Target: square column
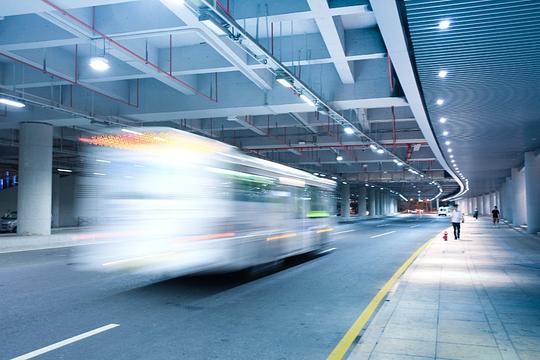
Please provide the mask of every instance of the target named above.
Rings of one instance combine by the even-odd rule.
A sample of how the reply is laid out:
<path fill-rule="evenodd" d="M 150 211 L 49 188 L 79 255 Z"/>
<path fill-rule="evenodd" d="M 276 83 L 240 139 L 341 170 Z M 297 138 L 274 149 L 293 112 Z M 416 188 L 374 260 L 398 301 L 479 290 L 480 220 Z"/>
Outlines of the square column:
<path fill-rule="evenodd" d="M 512 181 L 513 185 L 512 189 L 513 195 L 513 226 L 519 226 L 527 222 L 527 218 L 526 213 L 527 211 L 525 203 L 526 196 L 525 177 L 523 172 L 516 168 L 512 168 Z"/>
<path fill-rule="evenodd" d="M 18 204 L 17 233 L 21 235 L 50 235 L 51 227 L 52 183 L 52 161 L 53 127 L 49 124 L 28 122 L 21 124 L 19 135 L 19 165 Z"/>
<path fill-rule="evenodd" d="M 369 188 L 368 196 L 369 208 L 369 216 L 375 216 L 376 210 L 376 209 L 375 188 Z"/>
<path fill-rule="evenodd" d="M 528 233 L 535 234 L 540 232 L 540 156 L 538 156 L 533 152 L 525 152 L 525 161 L 524 172 L 526 192 L 526 211 L 527 217 Z"/>
<path fill-rule="evenodd" d="M 344 219 L 348 219 L 350 216 L 350 189 L 349 184 L 343 184 L 341 185 L 340 185 L 341 207 L 341 217 Z"/>
<path fill-rule="evenodd" d="M 363 186 L 359 189 L 358 200 L 358 216 L 366 216 L 366 200 L 367 190 L 365 186 Z"/>

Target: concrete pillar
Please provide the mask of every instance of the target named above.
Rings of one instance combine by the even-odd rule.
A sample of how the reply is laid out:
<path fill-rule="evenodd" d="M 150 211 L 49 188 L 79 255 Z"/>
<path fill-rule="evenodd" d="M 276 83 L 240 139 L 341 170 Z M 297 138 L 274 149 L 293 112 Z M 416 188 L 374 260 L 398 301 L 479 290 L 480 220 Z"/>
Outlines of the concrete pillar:
<path fill-rule="evenodd" d="M 369 216 L 375 216 L 376 210 L 376 204 L 375 193 L 376 193 L 374 188 L 369 188 L 368 194 L 369 210 Z"/>
<path fill-rule="evenodd" d="M 341 207 L 341 215 L 342 219 L 348 219 L 350 216 L 350 188 L 349 184 L 343 184 L 341 185 L 340 185 Z"/>
<path fill-rule="evenodd" d="M 477 197 L 479 213 L 480 215 L 484 215 L 484 204 L 483 197 L 484 196 L 480 195 Z"/>
<path fill-rule="evenodd" d="M 484 215 L 489 215 L 491 211 L 490 196 L 489 192 L 488 194 L 484 194 L 483 199 L 484 197 Z"/>
<path fill-rule="evenodd" d="M 358 216 L 366 216 L 366 203 L 367 191 L 366 187 L 363 186 L 359 189 L 358 194 Z"/>
<path fill-rule="evenodd" d="M 525 201 L 526 197 L 525 178 L 523 172 L 516 168 L 512 168 L 513 195 L 513 226 L 519 226 L 527 222 Z"/>
<path fill-rule="evenodd" d="M 510 222 L 513 223 L 513 210 L 514 198 L 515 194 L 513 192 L 513 182 L 511 177 L 508 177 L 506 183 L 506 188 L 505 190 L 506 194 L 505 198 L 506 204 L 505 208 L 506 210 L 506 215 L 504 215 L 505 219 L 506 219 Z"/>
<path fill-rule="evenodd" d="M 49 235 L 51 231 L 52 174 L 52 152 L 53 128 L 50 124 L 23 122 L 20 127 L 19 152 L 19 164 L 18 173 L 19 177 L 18 194 L 18 220 L 17 233 L 21 235 Z"/>
<path fill-rule="evenodd" d="M 526 152 L 524 155 L 525 161 L 524 172 L 526 192 L 526 206 L 528 233 L 535 234 L 540 232 L 540 156 L 538 156 L 533 152 Z"/>

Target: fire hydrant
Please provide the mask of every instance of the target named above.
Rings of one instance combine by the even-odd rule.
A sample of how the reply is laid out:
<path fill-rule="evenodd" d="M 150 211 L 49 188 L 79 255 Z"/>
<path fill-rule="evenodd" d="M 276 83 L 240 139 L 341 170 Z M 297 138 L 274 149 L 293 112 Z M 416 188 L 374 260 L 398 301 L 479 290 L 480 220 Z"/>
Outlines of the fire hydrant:
<path fill-rule="evenodd" d="M 443 237 L 444 241 L 447 241 L 448 239 L 448 235 L 447 231 L 445 231 Z"/>

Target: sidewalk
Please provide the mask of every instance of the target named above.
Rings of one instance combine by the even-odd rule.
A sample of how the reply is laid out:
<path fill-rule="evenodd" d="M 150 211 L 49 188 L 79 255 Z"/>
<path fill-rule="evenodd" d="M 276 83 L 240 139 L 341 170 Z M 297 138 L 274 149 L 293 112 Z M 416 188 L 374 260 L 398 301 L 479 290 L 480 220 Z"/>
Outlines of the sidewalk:
<path fill-rule="evenodd" d="M 462 240 L 456 242 L 451 235 L 447 242 L 437 238 L 406 272 L 380 309 L 352 352 L 349 359 L 490 359 L 540 359 L 540 238 L 522 234 L 502 224 L 496 229 L 486 217 L 476 221 L 468 216 L 462 227 Z"/>
<path fill-rule="evenodd" d="M 101 239 L 97 239 L 92 236 L 92 234 L 87 234 L 89 227 L 70 227 L 68 228 L 64 228 L 52 229 L 51 235 L 42 235 L 22 236 L 15 234 L 8 233 L 0 234 L 0 253 L 4 253 L 20 251 L 38 250 L 64 247 L 73 246 L 77 246 L 93 244 L 104 241 Z"/>

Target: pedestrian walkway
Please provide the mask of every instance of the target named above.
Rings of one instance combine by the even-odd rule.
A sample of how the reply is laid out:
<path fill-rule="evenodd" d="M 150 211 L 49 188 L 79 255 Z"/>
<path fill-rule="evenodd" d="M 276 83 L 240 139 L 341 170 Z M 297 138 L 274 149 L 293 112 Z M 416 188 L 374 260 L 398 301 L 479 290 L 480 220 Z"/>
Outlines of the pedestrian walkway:
<path fill-rule="evenodd" d="M 462 240 L 455 241 L 451 235 L 447 242 L 436 238 L 425 252 L 410 267 L 390 294 L 350 355 L 349 359 L 404 359 L 524 359 L 540 359 L 540 238 L 520 233 L 502 224 L 497 227 L 491 224 L 488 218 L 482 218 L 476 221 L 469 216 L 462 228 Z"/>

